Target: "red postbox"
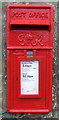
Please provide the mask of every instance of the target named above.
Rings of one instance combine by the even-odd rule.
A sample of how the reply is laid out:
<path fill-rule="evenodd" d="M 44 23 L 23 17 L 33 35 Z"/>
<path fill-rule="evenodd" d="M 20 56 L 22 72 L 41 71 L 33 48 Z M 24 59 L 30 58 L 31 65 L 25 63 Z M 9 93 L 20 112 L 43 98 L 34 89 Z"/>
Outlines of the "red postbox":
<path fill-rule="evenodd" d="M 6 43 L 7 55 L 7 111 L 9 112 L 16 113 L 20 112 L 29 113 L 46 113 L 50 111 L 51 111 L 52 107 L 52 50 L 53 46 L 52 48 L 53 39 L 52 41 L 53 35 L 53 10 L 52 6 L 48 5 L 8 5 L 6 10 L 7 12 L 7 33 L 6 37 L 7 37 Z"/>

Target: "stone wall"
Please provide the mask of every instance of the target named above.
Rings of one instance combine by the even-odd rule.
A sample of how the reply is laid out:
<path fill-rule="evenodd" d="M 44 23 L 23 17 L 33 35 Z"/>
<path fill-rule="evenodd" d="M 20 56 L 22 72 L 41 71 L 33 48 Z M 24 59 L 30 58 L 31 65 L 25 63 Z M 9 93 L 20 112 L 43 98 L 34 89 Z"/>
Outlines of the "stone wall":
<path fill-rule="evenodd" d="M 42 119 L 42 120 L 49 118 L 53 119 L 57 118 L 55 119 L 59 118 L 58 113 L 59 98 L 57 97 L 59 93 L 58 88 L 59 90 L 59 84 L 58 86 L 59 82 L 58 80 L 59 78 L 59 73 L 58 69 L 59 63 L 58 65 L 59 61 L 58 56 L 59 56 L 59 52 L 57 52 L 57 47 L 59 50 L 59 43 L 57 35 L 58 35 L 57 32 L 58 34 L 57 30 L 57 26 L 58 25 L 57 22 L 57 18 L 58 18 L 57 14 L 57 10 L 58 10 L 59 10 L 59 2 L 58 4 L 55 2 L 38 2 L 36 3 L 35 0 L 34 1 L 34 2 L 31 0 L 31 2 L 30 3 L 26 2 L 22 2 L 22 0 L 19 0 L 19 2 L 15 2 L 16 1 L 14 0 L 14 2 L 3 2 L 0 4 L 0 7 L 3 7 L 1 8 L 0 9 L 0 18 L 2 14 L 2 23 L 0 23 L 0 26 L 2 25 L 2 27 L 1 26 L 0 29 L 1 31 L 1 27 L 2 29 L 2 36 L 0 35 L 1 36 L 0 39 L 0 52 L 1 50 L 0 54 L 1 52 L 0 57 L 0 118 L 17 118 L 17 120 L 24 119 L 39 119 L 40 117 L 40 120 Z M 54 9 L 54 34 L 53 49 L 53 69 L 52 84 L 52 104 L 53 102 L 52 111 L 49 113 L 43 113 L 45 114 L 37 113 L 33 114 L 27 113 L 8 113 L 6 110 L 6 77 L 7 79 L 6 70 L 6 6 L 9 4 L 35 4 L 35 5 L 37 4 L 41 5 L 46 4 L 52 5 Z M 57 5 L 58 7 L 58 9 L 57 9 Z M 1 87 L 2 85 L 2 89 Z"/>

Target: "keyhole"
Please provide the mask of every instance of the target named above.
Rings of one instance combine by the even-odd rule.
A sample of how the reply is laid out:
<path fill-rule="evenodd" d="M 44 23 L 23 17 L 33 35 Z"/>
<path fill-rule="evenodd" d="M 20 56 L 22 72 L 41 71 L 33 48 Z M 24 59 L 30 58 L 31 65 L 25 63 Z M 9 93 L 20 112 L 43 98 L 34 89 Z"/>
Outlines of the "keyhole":
<path fill-rule="evenodd" d="M 18 78 L 15 79 L 18 80 Z"/>

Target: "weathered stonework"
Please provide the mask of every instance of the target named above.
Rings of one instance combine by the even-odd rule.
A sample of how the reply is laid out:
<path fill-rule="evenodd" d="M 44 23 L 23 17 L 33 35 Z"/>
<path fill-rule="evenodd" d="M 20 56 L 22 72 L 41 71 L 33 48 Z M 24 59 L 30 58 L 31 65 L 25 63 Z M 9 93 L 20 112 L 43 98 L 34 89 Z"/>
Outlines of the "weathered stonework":
<path fill-rule="evenodd" d="M 44 120 L 44 118 L 58 118 L 58 112 L 57 108 L 58 109 L 57 107 L 59 105 L 59 99 L 58 101 L 58 105 L 57 104 L 57 88 L 59 88 L 58 82 L 59 83 L 58 81 L 57 83 L 57 76 L 59 80 L 59 70 L 58 73 L 58 77 L 57 75 L 57 46 L 58 46 L 59 49 L 59 41 L 57 45 L 57 42 L 57 3 L 54 3 L 50 2 L 52 3 L 45 2 L 47 3 L 42 2 L 36 3 L 35 2 L 31 3 L 30 1 L 30 3 L 26 2 L 28 3 L 24 2 L 13 2 L 15 3 L 11 2 L 6 2 L 4 3 L 3 1 L 2 6 L 2 14 L 1 12 L 2 16 L 2 50 L 3 54 L 2 61 L 3 65 L 2 63 L 2 72 L 1 77 L 3 73 L 2 82 L 2 88 L 1 92 L 3 93 L 1 97 L 1 93 L 0 96 L 0 102 L 2 98 L 2 111 L 1 115 L 2 113 L 2 118 L 19 118 L 16 120 L 24 118 L 24 119 L 28 118 L 26 119 L 31 118 L 36 118 L 34 119 L 41 118 L 39 119 L 43 118 L 41 119 Z M 9 4 L 37 4 L 41 5 L 46 4 L 52 5 L 54 9 L 54 34 L 53 49 L 53 77 L 52 77 L 53 79 L 52 84 L 53 82 L 52 87 L 52 104 L 53 102 L 52 111 L 49 113 L 43 113 L 45 114 L 41 113 L 43 114 L 38 113 L 34 114 L 28 113 L 8 113 L 6 110 L 6 77 L 7 79 L 6 70 L 6 5 L 7 5 Z M 59 51 L 58 54 L 59 56 Z M 59 59 L 58 61 L 59 64 L 59 62 Z M 58 93 L 59 95 L 59 90 Z M 1 86 L 1 82 L 0 84 Z M 1 110 L 1 106 L 0 108 Z"/>

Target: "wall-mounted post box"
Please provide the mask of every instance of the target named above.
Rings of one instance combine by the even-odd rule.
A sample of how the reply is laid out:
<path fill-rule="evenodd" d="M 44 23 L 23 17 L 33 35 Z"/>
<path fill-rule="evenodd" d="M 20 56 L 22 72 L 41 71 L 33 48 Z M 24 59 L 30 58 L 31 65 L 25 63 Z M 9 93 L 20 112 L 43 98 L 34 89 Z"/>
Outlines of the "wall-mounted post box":
<path fill-rule="evenodd" d="M 7 54 L 7 108 L 8 112 L 16 113 L 21 112 L 19 113 L 23 112 L 28 113 L 28 112 L 33 113 L 46 113 L 50 111 L 51 111 L 52 107 L 52 49 L 53 27 L 53 10 L 52 6 L 46 5 L 10 5 L 8 6 L 7 7 L 7 38 L 6 42 Z"/>

